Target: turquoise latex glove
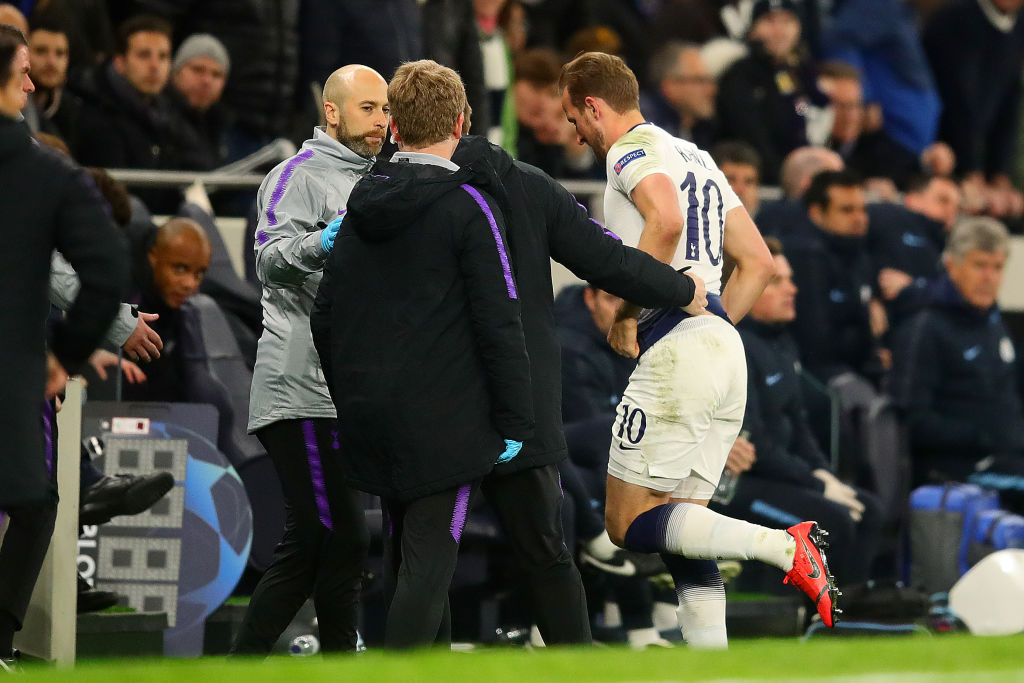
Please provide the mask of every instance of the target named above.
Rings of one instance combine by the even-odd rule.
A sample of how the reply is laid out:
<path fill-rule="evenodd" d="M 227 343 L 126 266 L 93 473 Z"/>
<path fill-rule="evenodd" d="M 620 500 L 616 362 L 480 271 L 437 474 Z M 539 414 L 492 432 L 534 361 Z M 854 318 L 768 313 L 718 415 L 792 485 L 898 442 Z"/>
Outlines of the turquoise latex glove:
<path fill-rule="evenodd" d="M 341 212 L 343 213 L 330 222 L 326 227 L 322 229 L 320 237 L 321 244 L 323 251 L 329 253 L 333 248 L 337 234 L 343 221 L 345 212 Z"/>
<path fill-rule="evenodd" d="M 496 464 L 503 464 L 512 460 L 520 451 L 523 445 L 523 442 L 505 439 L 506 447 L 505 451 L 497 458 Z"/>

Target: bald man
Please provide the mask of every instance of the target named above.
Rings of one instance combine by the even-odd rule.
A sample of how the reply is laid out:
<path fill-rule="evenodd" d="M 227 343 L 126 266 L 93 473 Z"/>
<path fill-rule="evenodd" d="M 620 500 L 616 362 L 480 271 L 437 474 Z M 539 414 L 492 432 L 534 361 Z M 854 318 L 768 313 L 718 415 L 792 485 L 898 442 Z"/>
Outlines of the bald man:
<path fill-rule="evenodd" d="M 17 8 L 9 4 L 0 4 L 0 24 L 6 24 L 14 26 L 23 32 L 27 36 L 29 32 L 29 25 L 23 13 Z"/>
<path fill-rule="evenodd" d="M 326 81 L 323 96 L 326 127 L 318 127 L 296 155 L 274 168 L 262 183 L 258 196 L 258 223 L 255 242 L 257 275 L 263 286 L 264 331 L 259 341 L 251 393 L 248 429 L 257 436 L 276 466 L 286 503 L 285 535 L 277 548 L 271 565 L 257 586 L 233 650 L 235 654 L 267 654 L 304 601 L 312 595 L 317 612 L 321 643 L 324 652 L 354 650 L 356 643 L 356 615 L 368 540 L 362 509 L 354 493 L 347 486 L 336 462 L 337 436 L 336 414 L 311 337 L 309 315 L 353 185 L 372 165 L 383 144 L 388 123 L 387 83 L 377 72 L 365 66 L 349 65 L 334 72 Z"/>
<path fill-rule="evenodd" d="M 183 308 L 187 300 L 197 292 L 210 263 L 211 247 L 205 232 L 195 221 L 184 218 L 176 218 L 168 221 L 158 230 L 153 244 L 137 271 L 135 303 L 143 310 L 158 315 L 149 323 L 163 341 L 163 351 L 146 365 L 146 381 L 139 383 L 123 383 L 123 400 L 132 401 L 157 401 L 172 402 L 189 400 L 184 364 L 186 355 L 181 342 L 186 318 L 191 314 Z"/>

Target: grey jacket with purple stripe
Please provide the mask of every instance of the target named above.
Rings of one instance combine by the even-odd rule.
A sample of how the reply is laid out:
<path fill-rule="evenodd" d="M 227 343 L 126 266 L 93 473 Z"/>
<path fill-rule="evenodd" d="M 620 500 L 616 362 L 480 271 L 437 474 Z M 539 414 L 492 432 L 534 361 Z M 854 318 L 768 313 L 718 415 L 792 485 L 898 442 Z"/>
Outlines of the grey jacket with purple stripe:
<path fill-rule="evenodd" d="M 257 198 L 258 220 L 255 246 L 257 275 L 262 285 L 263 333 L 259 341 L 251 391 L 248 429 L 250 433 L 275 422 L 286 419 L 335 417 L 336 411 L 327 388 L 310 332 L 309 317 L 319 285 L 327 255 L 321 247 L 319 222 L 328 223 L 344 211 L 353 186 L 373 163 L 373 159 L 365 159 L 329 136 L 323 128 L 317 128 L 312 139 L 306 141 L 297 154 L 274 168 L 263 181 Z"/>

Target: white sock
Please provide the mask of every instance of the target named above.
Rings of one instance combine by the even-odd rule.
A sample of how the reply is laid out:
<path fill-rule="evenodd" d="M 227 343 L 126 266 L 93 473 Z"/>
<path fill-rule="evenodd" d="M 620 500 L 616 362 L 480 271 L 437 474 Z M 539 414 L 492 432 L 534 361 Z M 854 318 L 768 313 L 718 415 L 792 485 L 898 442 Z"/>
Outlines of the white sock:
<path fill-rule="evenodd" d="M 701 649 L 726 649 L 728 645 L 725 616 L 726 604 L 724 589 L 720 576 L 716 574 L 717 580 L 707 585 L 686 585 L 677 589 L 679 604 L 676 613 L 680 629 L 684 639 L 690 647 Z"/>
<path fill-rule="evenodd" d="M 703 506 L 691 503 L 675 503 L 669 517 L 665 535 L 665 544 L 668 551 L 691 558 L 718 560 L 735 560 L 754 559 L 767 563 L 787 572 L 792 569 L 796 546 L 794 538 L 785 531 L 772 529 L 721 515 Z"/>

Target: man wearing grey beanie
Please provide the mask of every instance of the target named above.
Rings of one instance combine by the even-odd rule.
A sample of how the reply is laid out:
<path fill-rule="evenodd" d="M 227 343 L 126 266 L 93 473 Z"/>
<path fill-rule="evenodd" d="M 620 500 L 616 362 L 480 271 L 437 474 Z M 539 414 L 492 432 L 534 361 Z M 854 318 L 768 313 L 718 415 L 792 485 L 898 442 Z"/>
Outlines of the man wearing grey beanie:
<path fill-rule="evenodd" d="M 224 45 L 214 36 L 206 33 L 190 35 L 178 48 L 172 61 L 170 97 L 180 115 L 193 127 L 216 157 L 216 165 L 224 161 L 226 154 L 224 135 L 228 122 L 227 111 L 219 104 L 230 70 L 230 57 Z"/>

